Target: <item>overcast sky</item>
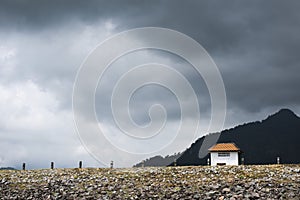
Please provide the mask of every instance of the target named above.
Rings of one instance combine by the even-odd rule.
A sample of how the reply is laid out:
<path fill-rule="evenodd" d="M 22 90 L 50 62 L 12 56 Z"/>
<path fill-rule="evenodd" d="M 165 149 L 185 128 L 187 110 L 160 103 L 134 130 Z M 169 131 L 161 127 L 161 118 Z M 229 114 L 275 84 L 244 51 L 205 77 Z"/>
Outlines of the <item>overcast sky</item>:
<path fill-rule="evenodd" d="M 215 62 L 223 78 L 227 99 L 227 113 L 224 129 L 246 122 L 263 119 L 282 108 L 288 108 L 300 115 L 300 95 L 299 91 L 300 81 L 300 3 L 296 0 L 278 1 L 274 0 L 258 1 L 158 1 L 78 1 L 2 0 L 0 5 L 0 166 L 11 166 L 20 168 L 22 162 L 28 163 L 28 168 L 48 168 L 51 161 L 55 161 L 57 167 L 76 167 L 79 160 L 83 160 L 85 166 L 106 166 L 112 159 L 119 167 L 130 166 L 143 159 L 158 154 L 171 154 L 184 150 L 194 141 L 184 141 L 185 135 L 180 136 L 182 144 L 172 145 L 163 151 L 140 155 L 115 155 L 114 150 L 110 150 L 111 144 L 103 145 L 103 151 L 97 152 L 104 157 L 101 164 L 89 154 L 79 139 L 73 119 L 72 102 L 72 92 L 76 74 L 84 60 L 97 45 L 114 34 L 134 28 L 145 27 L 162 27 L 182 32 L 195 40 L 203 46 Z M 207 88 L 202 78 L 181 59 L 169 53 L 156 50 L 143 50 L 126 55 L 113 63 L 103 79 L 103 85 L 96 90 L 96 113 L 100 124 L 111 134 L 113 140 L 128 147 L 133 145 L 129 141 L 121 140 L 113 123 L 109 100 L 112 88 L 118 79 L 133 66 L 151 62 L 161 63 L 172 67 L 184 75 L 193 87 L 198 98 L 203 124 L 207 124 L 210 120 L 211 104 Z M 173 94 L 165 88 L 154 85 L 140 89 L 134 94 L 130 103 L 130 112 L 135 123 L 143 126 L 149 123 L 148 109 L 154 104 L 159 103 L 165 106 L 169 122 L 162 133 L 167 136 L 157 143 L 167 144 L 180 120 L 179 104 Z M 141 148 L 152 149 L 156 146 L 143 145 L 134 150 L 139 152 Z M 172 80 L 172 77 L 165 77 L 161 74 L 155 74 L 163 79 Z M 199 136 L 206 134 L 202 131 Z"/>

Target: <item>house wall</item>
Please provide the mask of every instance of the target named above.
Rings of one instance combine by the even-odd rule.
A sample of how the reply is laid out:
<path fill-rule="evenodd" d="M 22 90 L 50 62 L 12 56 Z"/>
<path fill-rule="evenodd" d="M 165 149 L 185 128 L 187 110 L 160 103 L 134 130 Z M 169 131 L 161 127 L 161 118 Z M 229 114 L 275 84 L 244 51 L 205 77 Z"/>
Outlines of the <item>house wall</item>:
<path fill-rule="evenodd" d="M 219 153 L 221 152 L 212 152 L 210 153 L 211 157 L 211 165 L 214 166 L 218 164 L 216 163 L 226 163 L 226 165 L 238 165 L 239 161 L 238 154 L 238 152 L 230 152 L 230 156 L 228 157 L 219 157 L 218 154 Z"/>

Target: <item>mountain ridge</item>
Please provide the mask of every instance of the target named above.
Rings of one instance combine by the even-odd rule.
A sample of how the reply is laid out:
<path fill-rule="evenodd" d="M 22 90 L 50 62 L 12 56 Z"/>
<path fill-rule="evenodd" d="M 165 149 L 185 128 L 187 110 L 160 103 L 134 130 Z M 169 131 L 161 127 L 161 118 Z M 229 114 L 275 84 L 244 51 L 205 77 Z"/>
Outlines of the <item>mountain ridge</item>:
<path fill-rule="evenodd" d="M 218 143 L 233 142 L 244 152 L 239 156 L 244 158 L 244 164 L 272 164 L 276 163 L 277 157 L 280 157 L 282 163 L 289 164 L 300 163 L 300 148 L 297 148 L 298 144 L 300 141 L 300 118 L 294 112 L 286 108 L 284 108 L 260 121 L 248 122 L 229 129 L 226 129 L 218 133 L 211 133 L 198 139 L 190 145 L 190 147 L 176 157 L 176 165 L 206 165 L 209 154 L 202 158 L 198 158 L 199 151 L 205 137 L 212 136 L 215 134 L 220 134 L 218 141 Z M 154 156 L 144 162 L 144 166 L 153 166 L 148 163 L 155 163 Z M 134 166 L 141 166 L 140 162 Z M 174 165 L 173 161 L 168 165 Z M 154 166 L 160 166 L 157 162 Z"/>

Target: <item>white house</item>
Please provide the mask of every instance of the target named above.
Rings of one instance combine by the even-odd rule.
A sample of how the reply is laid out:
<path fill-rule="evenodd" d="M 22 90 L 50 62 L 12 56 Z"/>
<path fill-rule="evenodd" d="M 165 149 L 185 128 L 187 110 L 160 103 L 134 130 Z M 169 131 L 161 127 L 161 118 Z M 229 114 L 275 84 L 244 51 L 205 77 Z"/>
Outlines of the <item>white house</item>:
<path fill-rule="evenodd" d="M 211 166 L 220 165 L 239 165 L 239 157 L 240 149 L 233 143 L 220 143 L 213 146 L 209 149 L 210 153 L 211 161 Z"/>

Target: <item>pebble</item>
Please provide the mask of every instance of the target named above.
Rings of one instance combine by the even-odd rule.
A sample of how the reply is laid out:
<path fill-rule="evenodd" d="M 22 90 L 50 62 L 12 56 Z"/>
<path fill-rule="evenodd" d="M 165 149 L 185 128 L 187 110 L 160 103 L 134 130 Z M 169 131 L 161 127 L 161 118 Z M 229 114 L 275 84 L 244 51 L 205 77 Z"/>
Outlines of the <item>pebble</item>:
<path fill-rule="evenodd" d="M 221 200 L 258 199 L 300 199 L 300 165 L 254 165 L 246 166 L 221 166 L 215 167 L 205 166 L 183 167 L 152 167 L 138 168 L 116 169 L 98 169 L 94 168 L 82 169 L 67 169 L 11 171 L 0 171 L 0 199 L 110 199 L 217 199 Z"/>
<path fill-rule="evenodd" d="M 223 190 L 222 188 L 222 193 L 226 193 L 230 192 L 230 188 L 224 188 Z"/>

